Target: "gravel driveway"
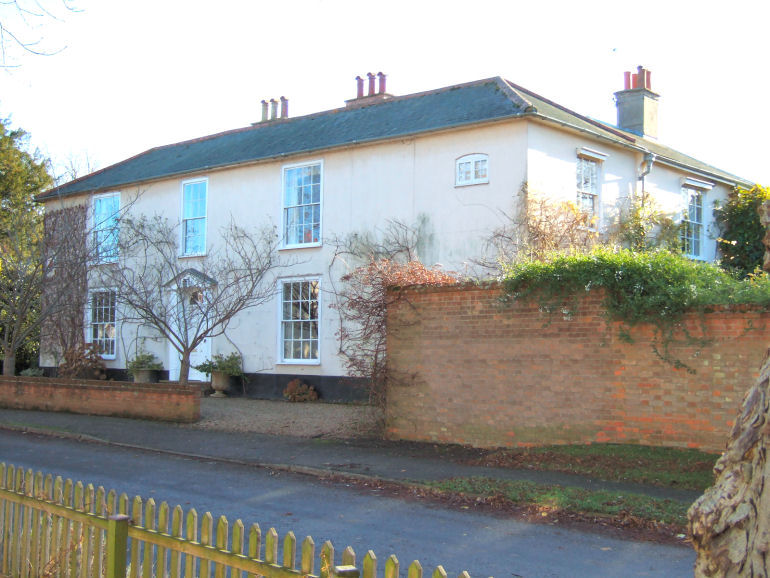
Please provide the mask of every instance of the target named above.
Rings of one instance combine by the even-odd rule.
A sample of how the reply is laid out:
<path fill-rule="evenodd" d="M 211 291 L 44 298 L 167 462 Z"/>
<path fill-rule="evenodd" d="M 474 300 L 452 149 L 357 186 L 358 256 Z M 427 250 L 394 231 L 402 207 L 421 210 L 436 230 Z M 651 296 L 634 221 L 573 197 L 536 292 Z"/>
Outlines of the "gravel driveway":
<path fill-rule="evenodd" d="M 216 398 L 204 397 L 201 401 L 201 421 L 185 427 L 200 429 L 249 432 L 306 437 L 322 437 L 342 439 L 350 439 L 358 437 L 376 437 L 381 435 L 383 419 L 382 410 L 371 406 L 306 402 L 294 403 L 282 401 L 259 400 L 244 398 Z"/>

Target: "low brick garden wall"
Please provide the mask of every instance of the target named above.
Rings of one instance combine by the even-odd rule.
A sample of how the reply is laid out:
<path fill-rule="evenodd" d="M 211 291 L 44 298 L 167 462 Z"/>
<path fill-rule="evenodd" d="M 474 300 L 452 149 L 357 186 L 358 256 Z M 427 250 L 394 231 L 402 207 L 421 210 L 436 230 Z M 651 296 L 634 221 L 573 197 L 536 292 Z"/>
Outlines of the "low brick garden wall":
<path fill-rule="evenodd" d="M 714 452 L 722 450 L 744 394 L 756 378 L 770 339 L 770 314 L 746 308 L 726 309 L 686 317 L 669 341 L 650 325 L 637 326 L 624 333 L 620 324 L 606 321 L 600 295 L 592 291 L 579 302 L 575 312 L 543 313 L 536 302 L 515 302 L 503 307 L 500 287 L 460 286 L 456 287 L 404 289 L 402 299 L 388 311 L 388 356 L 392 378 L 387 394 L 387 436 L 392 439 L 431 441 L 486 447 L 608 442 L 699 448 Z"/>
<path fill-rule="evenodd" d="M 151 384 L 93 380 L 79 380 L 56 378 L 10 377 L 0 376 L 0 407 L 16 409 L 57 411 L 96 415 L 117 416 L 179 422 L 194 422 L 200 418 L 200 403 L 201 393 L 198 387 L 175 384 Z"/>

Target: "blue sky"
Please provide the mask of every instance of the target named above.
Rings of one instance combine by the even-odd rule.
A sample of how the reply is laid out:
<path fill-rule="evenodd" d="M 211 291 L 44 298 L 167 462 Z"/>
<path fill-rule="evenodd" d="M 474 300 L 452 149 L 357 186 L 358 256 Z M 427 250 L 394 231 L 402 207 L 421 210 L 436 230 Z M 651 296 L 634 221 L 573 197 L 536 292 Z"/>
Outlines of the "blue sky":
<path fill-rule="evenodd" d="M 31 134 L 32 144 L 59 164 L 88 157 L 96 167 L 103 167 L 155 146 L 247 125 L 260 117 L 260 100 L 287 96 L 290 117 L 338 107 L 355 95 L 355 75 L 381 71 L 388 75 L 388 91 L 398 95 L 499 75 L 581 113 L 615 123 L 614 91 L 622 89 L 623 72 L 643 65 L 652 71 L 652 89 L 660 94 L 660 142 L 747 179 L 770 185 L 768 153 L 770 76 L 763 72 L 769 57 L 761 2 L 603 2 L 425 1 L 392 0 L 386 3 L 348 0 L 219 1 L 71 0 L 76 12 L 64 10 L 58 0 L 46 3 L 53 16 L 14 21 L 6 6 L 0 7 L 0 20 L 28 40 L 42 39 L 37 48 L 57 53 L 40 57 L 9 48 L 6 68 L 0 71 L 0 114 Z"/>

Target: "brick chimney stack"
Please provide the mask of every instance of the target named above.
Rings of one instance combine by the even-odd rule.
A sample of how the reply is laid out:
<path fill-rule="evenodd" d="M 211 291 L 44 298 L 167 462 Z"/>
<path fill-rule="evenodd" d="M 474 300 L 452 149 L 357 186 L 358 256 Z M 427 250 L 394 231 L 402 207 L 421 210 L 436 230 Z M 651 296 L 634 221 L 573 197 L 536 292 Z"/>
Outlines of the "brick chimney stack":
<path fill-rule="evenodd" d="M 651 72 L 639 65 L 635 74 L 627 70 L 624 74 L 624 89 L 615 93 L 617 112 L 617 126 L 622 129 L 646 137 L 656 139 L 658 135 L 658 103 L 659 95 L 651 91 Z"/>

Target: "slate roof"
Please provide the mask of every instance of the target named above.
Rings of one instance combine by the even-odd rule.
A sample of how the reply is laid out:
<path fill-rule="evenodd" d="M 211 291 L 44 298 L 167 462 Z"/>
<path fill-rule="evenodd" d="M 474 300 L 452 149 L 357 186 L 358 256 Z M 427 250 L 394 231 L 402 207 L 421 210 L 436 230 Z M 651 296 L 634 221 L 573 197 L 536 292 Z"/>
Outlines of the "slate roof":
<path fill-rule="evenodd" d="M 93 191 L 101 191 L 152 180 L 355 144 L 364 143 L 513 118 L 532 117 L 590 132 L 619 144 L 650 151 L 683 167 L 694 169 L 723 180 L 745 185 L 751 183 L 654 142 L 580 115 L 499 77 L 488 79 L 390 99 L 358 107 L 347 107 L 295 118 L 281 119 L 174 144 L 153 148 L 128 159 L 47 191 L 37 197 L 43 200 Z"/>

